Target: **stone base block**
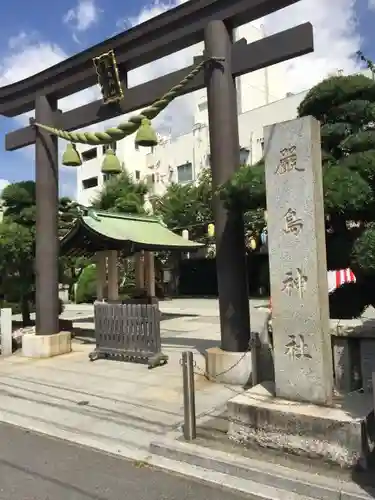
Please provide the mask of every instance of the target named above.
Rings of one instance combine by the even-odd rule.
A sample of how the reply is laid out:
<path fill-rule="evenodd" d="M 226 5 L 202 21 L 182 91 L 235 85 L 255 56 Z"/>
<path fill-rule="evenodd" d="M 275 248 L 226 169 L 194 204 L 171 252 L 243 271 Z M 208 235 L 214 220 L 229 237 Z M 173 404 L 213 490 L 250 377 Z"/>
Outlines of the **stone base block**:
<path fill-rule="evenodd" d="M 71 332 L 61 332 L 53 335 L 37 335 L 34 333 L 24 335 L 22 339 L 22 354 L 24 357 L 37 358 L 47 358 L 71 352 Z"/>
<path fill-rule="evenodd" d="M 217 347 L 207 349 L 206 354 L 206 373 L 209 379 L 221 383 L 232 385 L 240 385 L 245 386 L 252 383 L 252 352 L 232 352 L 224 351 Z"/>
<path fill-rule="evenodd" d="M 228 434 L 229 438 L 246 446 L 255 445 L 303 456 L 310 458 L 319 458 L 338 465 L 342 467 L 367 466 L 367 459 L 374 446 L 374 420 L 373 403 L 369 394 L 354 393 L 340 400 L 333 407 L 326 407 L 284 400 L 275 397 L 273 384 L 265 383 L 253 387 L 244 393 L 235 397 L 228 402 L 229 429 Z"/>

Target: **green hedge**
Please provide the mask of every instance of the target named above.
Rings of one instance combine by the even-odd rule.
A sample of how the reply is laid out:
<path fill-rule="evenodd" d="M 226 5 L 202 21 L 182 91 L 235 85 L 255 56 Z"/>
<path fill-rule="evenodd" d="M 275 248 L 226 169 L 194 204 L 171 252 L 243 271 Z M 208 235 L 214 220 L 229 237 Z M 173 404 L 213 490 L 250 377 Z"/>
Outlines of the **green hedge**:
<path fill-rule="evenodd" d="M 76 297 L 76 303 L 92 303 L 95 301 L 97 292 L 96 287 L 97 270 L 95 265 L 90 265 L 85 268 L 82 273 L 79 279 L 77 284 Z"/>

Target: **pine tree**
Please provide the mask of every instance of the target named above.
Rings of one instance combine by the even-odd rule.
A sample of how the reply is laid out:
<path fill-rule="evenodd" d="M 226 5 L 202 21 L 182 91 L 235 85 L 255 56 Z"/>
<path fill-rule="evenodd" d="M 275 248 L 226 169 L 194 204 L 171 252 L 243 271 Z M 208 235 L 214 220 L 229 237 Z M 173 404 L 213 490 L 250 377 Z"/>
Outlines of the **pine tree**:
<path fill-rule="evenodd" d="M 372 283 L 375 277 L 375 80 L 359 74 L 350 76 L 336 76 L 326 79 L 311 89 L 300 104 L 297 112 L 300 117 L 310 115 L 321 121 L 321 135 L 324 195 L 327 236 L 327 261 L 329 269 L 353 268 L 357 278 L 357 286 L 344 287 L 336 296 L 340 311 L 336 311 L 334 315 L 357 316 L 362 312 L 366 305 L 375 304 L 375 288 Z M 258 208 L 266 209 L 264 163 L 262 159 L 256 166 L 242 166 L 228 185 L 221 187 L 222 195 L 228 204 L 240 205 L 243 211 Z"/>

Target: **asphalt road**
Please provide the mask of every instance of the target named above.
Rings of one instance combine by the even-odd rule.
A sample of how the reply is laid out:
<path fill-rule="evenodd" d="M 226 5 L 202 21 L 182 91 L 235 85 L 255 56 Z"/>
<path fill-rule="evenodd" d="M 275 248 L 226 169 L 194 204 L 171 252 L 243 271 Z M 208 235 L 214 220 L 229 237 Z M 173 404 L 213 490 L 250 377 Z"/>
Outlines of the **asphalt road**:
<path fill-rule="evenodd" d="M 0 500 L 7 500 L 161 500 L 239 500 L 243 497 L 172 475 L 99 452 L 63 441 L 51 438 L 5 424 L 0 424 Z"/>

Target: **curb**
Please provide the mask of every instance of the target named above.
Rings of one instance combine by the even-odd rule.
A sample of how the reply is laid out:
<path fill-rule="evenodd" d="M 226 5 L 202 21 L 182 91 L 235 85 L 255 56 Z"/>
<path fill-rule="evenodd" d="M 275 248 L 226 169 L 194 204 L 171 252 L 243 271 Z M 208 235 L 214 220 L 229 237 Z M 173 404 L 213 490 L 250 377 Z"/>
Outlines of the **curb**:
<path fill-rule="evenodd" d="M 249 479 L 245 479 L 186 463 L 181 461 L 177 461 L 160 456 L 150 455 L 145 462 L 155 469 L 174 474 L 187 479 L 232 493 L 237 493 L 245 496 L 250 500 L 316 500 L 316 499 L 288 491 L 272 486 L 263 484 Z M 357 497 L 361 500 L 367 500 L 372 497 Z M 334 496 L 331 500 L 337 500 Z M 346 498 L 344 500 L 352 500 Z"/>
<path fill-rule="evenodd" d="M 245 481 L 249 489 L 246 493 L 251 495 L 259 492 L 260 487 L 267 496 L 267 489 L 272 488 L 277 496 L 270 497 L 277 499 L 286 498 L 290 499 L 295 498 L 327 500 L 370 500 L 375 498 L 375 490 L 368 493 L 359 486 L 353 482 L 338 480 L 288 468 L 280 465 L 263 462 L 248 458 L 239 457 L 232 454 L 210 449 L 197 445 L 166 438 L 151 443 L 150 452 L 173 461 L 182 462 L 207 471 L 226 476 L 227 486 Z M 230 484 L 227 479 L 231 479 Z"/>

